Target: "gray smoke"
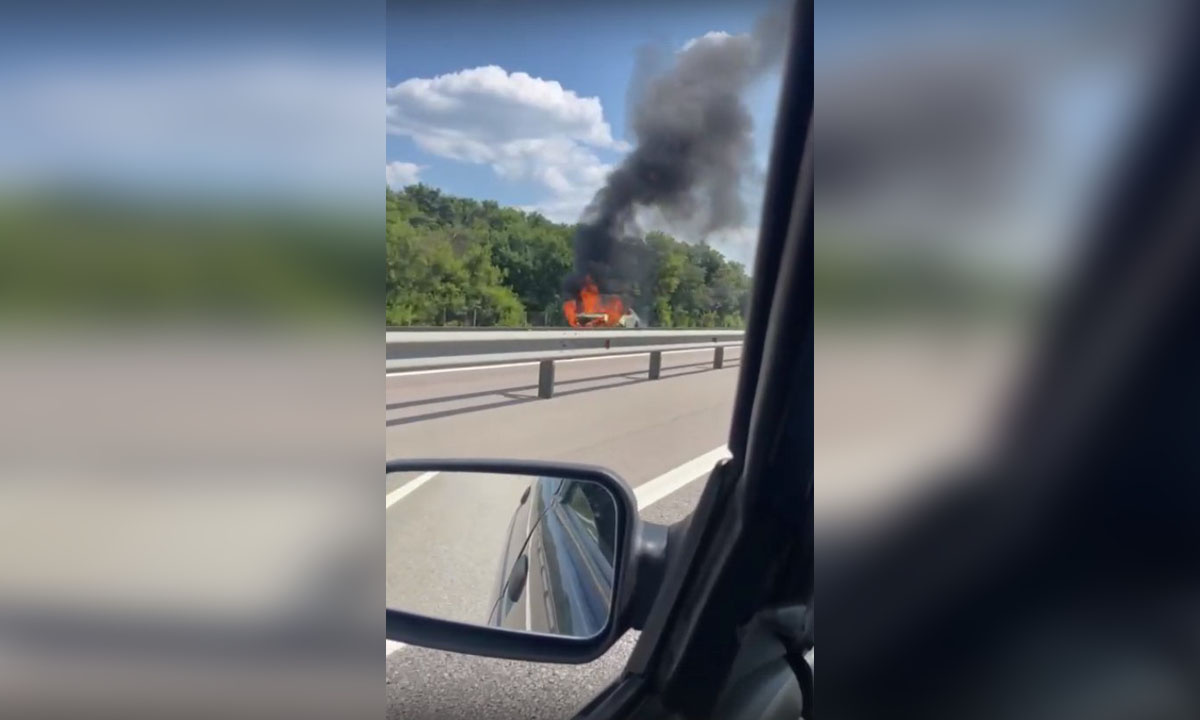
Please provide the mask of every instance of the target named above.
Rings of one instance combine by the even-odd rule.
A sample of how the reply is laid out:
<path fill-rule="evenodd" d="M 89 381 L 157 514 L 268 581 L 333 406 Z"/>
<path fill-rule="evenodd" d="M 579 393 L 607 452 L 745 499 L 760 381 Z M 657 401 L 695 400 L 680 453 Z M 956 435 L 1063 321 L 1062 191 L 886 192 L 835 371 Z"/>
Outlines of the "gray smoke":
<path fill-rule="evenodd" d="M 744 91 L 780 59 L 786 42 L 787 7 L 778 7 L 759 20 L 749 34 L 704 37 L 674 56 L 673 62 L 665 63 L 646 53 L 640 58 L 630 93 L 630 127 L 637 146 L 614 170 L 586 208 L 574 239 L 575 274 L 567 279 L 564 289 L 570 294 L 576 293 L 585 275 L 591 275 L 603 292 L 624 292 L 636 270 L 637 260 L 619 251 L 625 239 L 638 234 L 634 213 L 639 208 L 655 208 L 669 219 L 685 221 L 702 235 L 743 224 L 745 213 L 740 192 L 743 179 L 752 166 L 752 119 L 743 99 Z"/>

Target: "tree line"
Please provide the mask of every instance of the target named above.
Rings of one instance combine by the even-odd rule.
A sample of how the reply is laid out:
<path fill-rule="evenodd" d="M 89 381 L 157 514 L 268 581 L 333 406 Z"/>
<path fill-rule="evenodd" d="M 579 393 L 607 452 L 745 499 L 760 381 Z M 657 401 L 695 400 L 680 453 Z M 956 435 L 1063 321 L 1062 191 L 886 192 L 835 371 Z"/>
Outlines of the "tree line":
<path fill-rule="evenodd" d="M 562 325 L 563 280 L 573 269 L 572 239 L 576 226 L 552 222 L 541 215 L 484 201 L 452 196 L 421 184 L 386 192 L 386 316 L 389 326 L 477 325 L 484 326 Z M 660 232 L 649 232 L 643 237 L 622 239 L 620 253 L 639 270 L 640 280 L 630 283 L 620 297 L 649 325 L 659 327 L 741 327 L 748 307 L 749 279 L 742 264 L 730 261 L 707 244 L 686 244 Z"/>

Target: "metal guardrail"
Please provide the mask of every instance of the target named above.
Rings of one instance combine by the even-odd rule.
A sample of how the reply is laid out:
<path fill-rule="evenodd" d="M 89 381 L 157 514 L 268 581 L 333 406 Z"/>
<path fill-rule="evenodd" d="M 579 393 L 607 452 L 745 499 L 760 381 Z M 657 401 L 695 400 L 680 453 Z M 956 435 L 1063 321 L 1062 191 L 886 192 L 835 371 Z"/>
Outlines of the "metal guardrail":
<path fill-rule="evenodd" d="M 399 372 L 487 366 L 515 363 L 537 362 L 539 366 L 538 396 L 543 399 L 553 397 L 555 368 L 554 363 L 559 360 L 648 354 L 648 380 L 660 378 L 663 352 L 713 349 L 713 369 L 723 368 L 725 347 L 741 346 L 744 333 L 740 330 L 638 330 L 582 329 L 537 332 L 500 330 L 463 332 L 443 330 L 429 331 L 390 331 L 386 333 L 387 349 L 386 372 Z"/>
<path fill-rule="evenodd" d="M 566 328 L 548 329 L 533 328 L 513 329 L 481 328 L 460 328 L 456 329 L 390 329 L 385 333 L 388 343 L 399 343 L 408 345 L 434 341 L 456 341 L 469 342 L 484 339 L 498 340 L 507 339 L 526 341 L 549 339 L 590 341 L 594 340 L 617 339 L 626 343 L 642 342 L 648 339 L 664 342 L 679 341 L 700 338 L 740 338 L 745 334 L 743 329 L 678 329 L 674 330 L 652 329 L 581 328 L 577 329 Z"/>

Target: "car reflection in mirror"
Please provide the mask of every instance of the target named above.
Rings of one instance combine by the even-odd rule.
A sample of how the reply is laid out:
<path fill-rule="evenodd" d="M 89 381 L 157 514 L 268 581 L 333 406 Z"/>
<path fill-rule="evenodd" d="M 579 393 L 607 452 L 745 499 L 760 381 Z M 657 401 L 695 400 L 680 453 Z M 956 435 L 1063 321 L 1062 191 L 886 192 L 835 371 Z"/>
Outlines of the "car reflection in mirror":
<path fill-rule="evenodd" d="M 593 482 L 542 477 L 535 479 L 513 514 L 499 570 L 494 602 L 489 621 L 492 626 L 537 633 L 585 638 L 600 634 L 608 621 L 612 604 L 614 560 L 617 532 L 617 506 L 609 490 Z"/>

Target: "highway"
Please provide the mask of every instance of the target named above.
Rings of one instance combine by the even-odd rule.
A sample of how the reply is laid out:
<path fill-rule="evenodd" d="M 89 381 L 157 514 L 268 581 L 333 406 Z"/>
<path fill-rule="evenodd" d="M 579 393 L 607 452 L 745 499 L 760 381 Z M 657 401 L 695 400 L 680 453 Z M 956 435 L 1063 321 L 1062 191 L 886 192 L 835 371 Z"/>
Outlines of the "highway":
<path fill-rule="evenodd" d="M 647 380 L 647 355 L 556 363 L 556 397 L 538 400 L 536 364 L 388 375 L 386 382 L 386 441 L 388 458 L 443 457 L 500 457 L 581 462 L 606 466 L 619 474 L 636 490 L 645 520 L 669 523 L 686 515 L 696 502 L 703 483 L 687 481 L 703 475 L 726 443 L 741 351 L 731 347 L 722 370 L 712 370 L 712 351 L 665 353 L 661 378 Z M 503 537 L 520 489 L 506 481 L 470 494 L 470 501 L 433 478 L 409 473 L 385 479 L 388 599 L 444 617 L 476 617 L 480 592 L 491 592 L 501 547 L 492 537 Z M 584 666 L 546 665 L 464 656 L 390 643 L 385 644 L 388 717 L 409 719 L 477 717 L 500 718 L 562 718 L 576 710 L 619 672 L 636 638 L 632 632 L 601 658 Z M 413 548 L 427 549 L 427 556 L 413 560 Z M 447 536 L 462 537 L 459 543 L 443 542 Z M 452 528 L 442 527 L 437 519 L 445 517 Z"/>

